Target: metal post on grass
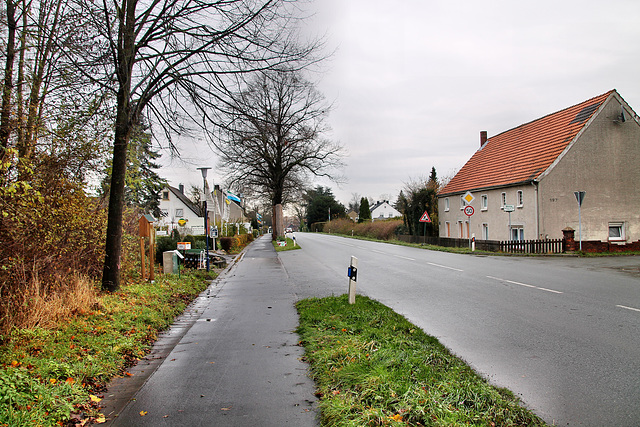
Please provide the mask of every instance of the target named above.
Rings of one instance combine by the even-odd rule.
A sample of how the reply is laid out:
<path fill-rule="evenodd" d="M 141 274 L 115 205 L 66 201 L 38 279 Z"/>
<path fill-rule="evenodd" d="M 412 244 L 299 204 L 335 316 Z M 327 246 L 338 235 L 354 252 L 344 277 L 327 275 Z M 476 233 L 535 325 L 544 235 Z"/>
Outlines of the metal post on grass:
<path fill-rule="evenodd" d="M 351 256 L 351 261 L 350 265 L 348 269 L 349 285 L 348 292 L 348 298 L 349 304 L 354 304 L 355 302 L 356 289 L 357 273 L 357 264 L 358 260 L 355 256 Z"/>

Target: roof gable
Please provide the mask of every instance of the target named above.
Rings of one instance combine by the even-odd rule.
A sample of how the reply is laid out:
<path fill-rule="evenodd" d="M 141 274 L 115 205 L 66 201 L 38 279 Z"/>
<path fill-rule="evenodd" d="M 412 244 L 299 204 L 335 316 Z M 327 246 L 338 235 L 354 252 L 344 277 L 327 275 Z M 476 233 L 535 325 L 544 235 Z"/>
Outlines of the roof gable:
<path fill-rule="evenodd" d="M 167 186 L 168 189 L 188 208 L 192 211 L 195 215 L 200 216 L 197 206 L 185 195 L 177 188 L 176 188 L 172 186 Z"/>
<path fill-rule="evenodd" d="M 547 170 L 589 122 L 603 104 L 616 91 L 613 90 L 573 106 L 522 125 L 489 138 L 485 144 L 474 154 L 454 177 L 439 193 L 441 195 L 457 193 L 471 190 L 513 185 L 534 180 Z"/>

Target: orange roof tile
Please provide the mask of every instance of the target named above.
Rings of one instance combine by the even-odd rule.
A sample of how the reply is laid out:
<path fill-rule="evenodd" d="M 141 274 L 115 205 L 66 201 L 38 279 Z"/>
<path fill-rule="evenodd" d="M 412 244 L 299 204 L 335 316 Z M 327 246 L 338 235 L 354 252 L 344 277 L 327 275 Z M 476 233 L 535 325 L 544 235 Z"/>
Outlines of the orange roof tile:
<path fill-rule="evenodd" d="M 606 93 L 573 106 L 522 125 L 489 138 L 482 148 L 477 151 L 447 185 L 438 194 L 442 195 L 464 192 L 470 190 L 504 186 L 531 181 L 545 171 L 557 158 L 582 129 L 602 104 L 615 90 Z"/>

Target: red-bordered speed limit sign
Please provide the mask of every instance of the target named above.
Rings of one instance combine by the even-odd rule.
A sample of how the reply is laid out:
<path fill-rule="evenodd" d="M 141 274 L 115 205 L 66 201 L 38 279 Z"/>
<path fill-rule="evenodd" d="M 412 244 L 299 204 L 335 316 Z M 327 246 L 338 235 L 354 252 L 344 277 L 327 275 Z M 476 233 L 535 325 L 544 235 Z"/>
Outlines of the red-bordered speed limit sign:
<path fill-rule="evenodd" d="M 471 206 L 466 206 L 464 209 L 464 213 L 468 216 L 472 216 L 474 213 L 474 208 Z"/>

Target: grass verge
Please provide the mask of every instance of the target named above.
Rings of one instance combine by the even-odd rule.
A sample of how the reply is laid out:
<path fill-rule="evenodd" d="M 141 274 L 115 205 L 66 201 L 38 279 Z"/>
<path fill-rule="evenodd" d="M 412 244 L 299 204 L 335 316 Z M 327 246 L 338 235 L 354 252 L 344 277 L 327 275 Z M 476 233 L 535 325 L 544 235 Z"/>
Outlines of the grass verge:
<path fill-rule="evenodd" d="M 290 238 L 286 237 L 284 241 L 286 242 L 286 246 L 280 246 L 278 243 L 282 241 L 282 240 L 271 241 L 274 247 L 277 252 L 292 250 L 301 249 L 301 248 L 296 242 L 294 245 L 294 240 Z"/>
<path fill-rule="evenodd" d="M 389 308 L 364 296 L 358 296 L 354 305 L 349 305 L 347 295 L 337 297 L 313 298 L 300 301 L 297 305 L 300 317 L 300 325 L 297 331 L 305 348 L 305 358 L 310 364 L 312 375 L 316 382 L 322 426 L 449 426 L 456 425 L 491 426 L 546 426 L 542 420 L 519 404 L 518 400 L 510 391 L 490 385 L 461 360 L 452 354 L 434 338 L 429 336 Z"/>
<path fill-rule="evenodd" d="M 125 369 L 147 354 L 160 331 L 168 327 L 195 297 L 206 288 L 207 283 L 201 274 L 193 273 L 180 276 L 162 275 L 153 283 L 134 283 L 125 285 L 116 293 L 99 295 L 91 311 L 78 311 L 54 328 L 15 329 L 9 334 L 0 337 L 0 426 L 61 426 L 81 424 L 88 421 L 103 421 L 98 411 L 99 394 L 113 377 L 124 373 Z"/>

